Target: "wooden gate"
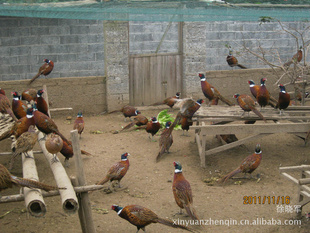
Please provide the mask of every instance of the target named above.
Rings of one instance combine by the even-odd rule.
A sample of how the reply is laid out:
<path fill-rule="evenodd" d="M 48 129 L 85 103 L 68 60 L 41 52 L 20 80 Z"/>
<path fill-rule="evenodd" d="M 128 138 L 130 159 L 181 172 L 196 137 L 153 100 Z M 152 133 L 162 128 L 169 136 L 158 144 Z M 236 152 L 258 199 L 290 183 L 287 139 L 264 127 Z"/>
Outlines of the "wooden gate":
<path fill-rule="evenodd" d="M 161 101 L 168 97 L 176 94 L 176 92 L 182 92 L 182 56 L 178 53 L 167 53 L 165 54 L 132 55 L 131 54 L 129 64 L 129 81 L 130 85 L 129 89 L 130 97 L 130 105 L 148 105 L 157 102 Z"/>

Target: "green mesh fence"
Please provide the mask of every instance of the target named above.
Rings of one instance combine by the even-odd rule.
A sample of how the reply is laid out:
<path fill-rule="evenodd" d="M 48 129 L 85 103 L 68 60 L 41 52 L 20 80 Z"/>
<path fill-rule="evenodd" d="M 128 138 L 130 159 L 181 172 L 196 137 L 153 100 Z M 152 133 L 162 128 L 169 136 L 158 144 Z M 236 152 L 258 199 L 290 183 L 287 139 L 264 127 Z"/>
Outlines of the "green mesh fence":
<path fill-rule="evenodd" d="M 310 5 L 296 5 L 292 6 L 268 5 L 263 6 L 259 5 L 241 5 L 213 3 L 202 1 L 120 1 L 115 1 L 99 2 L 95 1 L 90 3 L 77 1 L 52 3 L 33 3 L 34 1 L 24 1 L 32 3 L 2 3 L 9 1 L 1 0 L 0 9 L 0 16 L 28 17 L 51 18 L 77 19 L 98 20 L 144 21 L 257 21 L 259 17 L 264 16 L 274 17 L 282 21 L 310 21 Z"/>

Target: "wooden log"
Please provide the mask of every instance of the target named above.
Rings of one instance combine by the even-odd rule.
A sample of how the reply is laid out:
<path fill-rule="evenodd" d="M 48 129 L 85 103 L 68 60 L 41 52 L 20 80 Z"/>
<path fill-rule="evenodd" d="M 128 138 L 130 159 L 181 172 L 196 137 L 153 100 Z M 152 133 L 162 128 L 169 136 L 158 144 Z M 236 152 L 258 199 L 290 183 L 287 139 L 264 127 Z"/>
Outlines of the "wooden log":
<path fill-rule="evenodd" d="M 301 166 L 297 166 L 281 167 L 279 168 L 280 172 L 295 171 L 297 171 L 310 170 L 310 165 L 299 165 Z"/>
<path fill-rule="evenodd" d="M 95 233 L 96 231 L 93 223 L 92 212 L 89 197 L 87 192 L 82 192 L 80 195 L 80 200 L 81 212 L 84 212 L 79 214 L 81 217 L 80 221 L 83 232 L 88 233 Z M 75 156 L 74 162 L 75 161 L 76 172 L 77 182 L 79 186 L 83 186 L 86 184 L 86 180 L 84 171 L 83 162 L 81 156 L 81 152 L 79 144 L 78 131 L 76 130 L 72 130 L 71 132 L 71 136 L 73 151 L 73 152 Z"/>
<path fill-rule="evenodd" d="M 300 185 L 310 184 L 310 178 L 302 178 L 304 179 L 300 179 L 299 182 Z"/>
<path fill-rule="evenodd" d="M 298 184 L 299 183 L 297 179 L 288 174 L 284 172 L 283 171 L 282 175 L 289 180 L 295 183 L 296 184 Z"/>
<path fill-rule="evenodd" d="M 2 196 L 0 198 L 0 203 L 4 203 L 15 202 L 24 201 L 24 194 L 16 194 L 18 195 Z M 102 185 L 90 185 L 86 186 L 82 186 L 74 187 L 74 190 L 76 193 L 87 192 L 98 190 L 99 190 L 105 187 Z M 59 191 L 57 190 L 53 190 L 55 191 L 50 191 L 48 192 L 42 191 L 42 196 L 44 197 L 48 197 L 60 195 Z"/>
<path fill-rule="evenodd" d="M 0 156 L 3 155 L 11 155 L 14 153 L 10 152 L 0 152 Z M 32 151 L 32 154 L 40 154 L 44 152 L 41 151 Z"/>
<path fill-rule="evenodd" d="M 54 176 L 56 182 L 58 187 L 66 187 L 66 189 L 64 190 L 60 190 L 60 194 L 62 202 L 62 206 L 64 211 L 69 214 L 75 214 L 79 207 L 76 195 L 71 183 L 71 182 L 64 168 L 60 162 L 59 160 L 56 162 L 51 162 L 54 157 L 54 156 L 48 152 L 45 146 L 45 140 L 42 140 L 44 136 L 42 132 L 41 131 L 38 135 L 38 140 L 41 148 L 49 164 Z"/>
<path fill-rule="evenodd" d="M 24 188 L 24 194 L 25 204 L 28 211 L 32 216 L 37 217 L 42 217 L 45 215 L 46 211 L 46 206 L 40 189 L 32 189 L 25 187 Z M 25 178 L 35 180 L 35 181 L 39 181 L 38 175 L 36 167 L 35 160 L 31 158 L 26 158 L 23 152 L 22 154 L 23 176 Z M 33 157 L 33 155 L 32 151 L 29 151 L 28 154 L 29 156 Z"/>

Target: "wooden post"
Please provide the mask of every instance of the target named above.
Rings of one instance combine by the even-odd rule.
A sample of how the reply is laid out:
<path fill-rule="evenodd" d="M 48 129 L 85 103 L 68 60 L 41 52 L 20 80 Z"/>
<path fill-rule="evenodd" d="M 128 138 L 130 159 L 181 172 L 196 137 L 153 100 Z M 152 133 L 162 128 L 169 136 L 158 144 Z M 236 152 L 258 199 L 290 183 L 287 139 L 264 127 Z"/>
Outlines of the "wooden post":
<path fill-rule="evenodd" d="M 24 188 L 24 194 L 25 204 L 28 211 L 32 216 L 38 217 L 42 217 L 45 215 L 46 211 L 46 206 L 40 189 L 32 189 L 25 187 Z M 23 176 L 24 178 L 31 179 L 37 181 L 39 180 L 35 162 L 35 160 L 31 158 L 26 158 L 23 152 L 22 154 Z M 32 151 L 29 151 L 28 154 L 29 156 L 33 157 L 33 155 Z"/>
<path fill-rule="evenodd" d="M 47 89 L 47 87 L 44 83 L 43 87 L 44 93 L 43 92 L 43 97 L 45 100 L 47 104 L 48 108 L 48 113 L 51 118 L 49 103 Z"/>
<path fill-rule="evenodd" d="M 92 212 L 88 194 L 88 192 L 84 192 L 80 193 L 80 202 L 81 210 L 84 213 L 79 216 L 83 216 L 80 220 L 83 232 L 88 233 L 96 233 L 95 228 L 93 223 Z M 75 163 L 76 171 L 77 182 L 79 186 L 83 186 L 86 185 L 86 181 L 84 173 L 83 162 L 81 158 L 81 152 L 79 144 L 78 134 L 78 130 L 72 130 L 71 133 L 71 137 Z"/>
<path fill-rule="evenodd" d="M 45 140 L 41 140 L 43 139 L 43 134 L 41 131 L 38 136 L 38 140 L 41 148 L 49 164 L 54 176 L 56 182 L 58 187 L 66 187 L 66 189 L 64 190 L 59 190 L 62 202 L 63 208 L 66 213 L 71 214 L 75 213 L 78 209 L 79 207 L 75 191 L 74 190 L 70 180 L 64 168 L 60 162 L 59 160 L 56 162 L 51 162 L 54 157 L 54 156 L 48 152 L 45 146 Z"/>

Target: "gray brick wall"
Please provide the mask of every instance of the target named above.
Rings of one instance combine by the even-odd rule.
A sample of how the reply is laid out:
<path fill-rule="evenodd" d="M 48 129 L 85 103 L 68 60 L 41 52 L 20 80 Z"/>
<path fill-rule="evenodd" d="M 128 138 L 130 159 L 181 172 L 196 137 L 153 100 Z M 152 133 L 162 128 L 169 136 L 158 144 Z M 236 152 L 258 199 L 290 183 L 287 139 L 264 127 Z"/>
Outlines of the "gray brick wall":
<path fill-rule="evenodd" d="M 17 80 L 30 79 L 37 73 L 39 68 L 43 63 L 44 58 L 51 59 L 55 64 L 54 71 L 48 76 L 52 78 L 62 77 L 104 76 L 104 70 L 103 25 L 102 21 L 84 20 L 48 19 L 30 18 L 20 18 L 0 17 L 0 52 L 2 55 L 0 59 L 0 81 L 9 80 Z"/>
<path fill-rule="evenodd" d="M 104 47 L 103 22 L 94 20 L 52 19 L 28 18 L 0 17 L 0 51 L 1 55 L 0 62 L 0 80 L 16 80 L 29 79 L 35 75 L 41 65 L 44 58 L 49 58 L 55 62 L 55 69 L 49 76 L 50 78 L 61 77 L 75 77 L 104 75 Z M 249 54 L 242 52 L 241 47 L 243 39 L 246 45 L 256 50 L 259 44 L 264 48 L 278 48 L 282 62 L 286 61 L 296 52 L 295 39 L 282 31 L 278 23 L 268 23 L 260 26 L 258 22 L 184 22 L 184 37 L 185 77 L 191 79 L 195 70 L 231 70 L 226 61 L 228 50 L 225 45 L 231 45 L 240 63 L 251 68 L 267 68 L 258 59 Z M 165 22 L 129 22 L 129 54 L 154 53 L 158 46 L 169 23 Z M 178 23 L 172 22 L 159 50 L 160 53 L 171 52 L 178 52 Z M 306 22 L 292 22 L 283 24 L 301 30 L 310 24 Z M 269 55 L 270 61 L 279 62 Z M 305 39 L 310 39 L 309 32 Z M 126 35 L 119 35 L 126 38 Z"/>

